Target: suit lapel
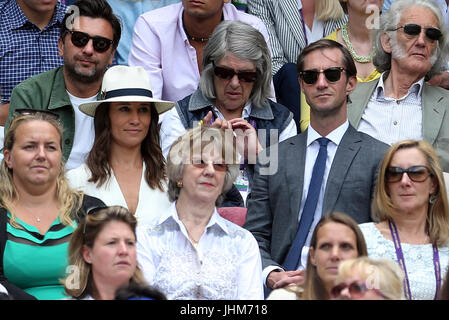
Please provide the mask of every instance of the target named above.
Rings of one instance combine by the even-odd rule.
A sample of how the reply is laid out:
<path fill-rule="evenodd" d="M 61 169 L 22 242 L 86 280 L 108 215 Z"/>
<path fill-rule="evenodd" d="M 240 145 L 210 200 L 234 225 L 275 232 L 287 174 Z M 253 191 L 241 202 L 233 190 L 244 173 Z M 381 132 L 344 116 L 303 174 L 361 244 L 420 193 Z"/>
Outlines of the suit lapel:
<path fill-rule="evenodd" d="M 357 83 L 356 89 L 349 96 L 351 101 L 347 105 L 347 113 L 348 119 L 350 123 L 354 128 L 358 128 L 361 118 L 372 94 L 377 85 L 379 80 L 379 79 L 364 83 Z"/>
<path fill-rule="evenodd" d="M 329 174 L 327 181 L 323 206 L 323 214 L 326 214 L 333 209 L 343 184 L 348 171 L 354 159 L 360 148 L 360 142 L 361 140 L 357 131 L 350 125 L 343 137 L 337 149 Z"/>
<path fill-rule="evenodd" d="M 283 13 L 283 15 L 288 24 L 297 43 L 300 48 L 304 48 L 306 45 L 306 39 L 303 31 L 302 24 L 299 12 L 297 0 L 278 0 L 280 9 Z"/>
<path fill-rule="evenodd" d="M 285 182 L 288 188 L 290 215 L 291 223 L 295 231 L 296 231 L 298 221 L 298 217 L 302 196 L 304 180 L 304 174 L 306 150 L 307 138 L 307 130 L 299 135 L 293 141 L 289 142 L 291 144 L 290 149 L 286 155 L 286 161 L 281 163 L 286 163 L 286 166 L 292 170 L 286 171 Z"/>
<path fill-rule="evenodd" d="M 440 129 L 444 117 L 446 101 L 443 101 L 445 98 L 435 87 L 427 85 L 425 82 L 423 86 L 422 100 L 423 118 L 422 122 L 423 132 L 423 138 L 432 145 L 433 145 Z"/>

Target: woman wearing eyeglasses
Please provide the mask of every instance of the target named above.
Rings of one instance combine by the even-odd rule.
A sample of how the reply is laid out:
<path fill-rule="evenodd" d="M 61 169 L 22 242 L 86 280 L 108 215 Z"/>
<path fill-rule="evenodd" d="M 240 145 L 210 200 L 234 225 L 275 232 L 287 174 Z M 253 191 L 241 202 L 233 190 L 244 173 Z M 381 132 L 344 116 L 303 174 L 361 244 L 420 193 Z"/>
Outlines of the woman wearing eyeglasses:
<path fill-rule="evenodd" d="M 387 258 L 397 262 L 405 274 L 404 285 L 404 294 L 407 299 L 436 299 L 449 264 L 449 209 L 446 189 L 438 157 L 432 147 L 426 141 L 405 140 L 392 145 L 385 155 L 380 167 L 372 206 L 373 218 L 378 223 L 368 223 L 360 225 L 367 243 L 369 256 L 375 258 Z"/>
<path fill-rule="evenodd" d="M 367 255 L 367 251 L 365 241 L 361 232 L 357 224 L 352 218 L 345 214 L 336 212 L 333 212 L 322 217 L 313 232 L 307 262 L 307 266 L 304 275 L 305 280 L 301 286 L 288 286 L 281 289 L 277 289 L 272 292 L 268 299 L 273 300 L 295 299 L 310 300 L 327 300 L 331 298 L 331 290 L 334 285 L 340 263 L 345 260 Z"/>
<path fill-rule="evenodd" d="M 176 106 L 164 116 L 161 128 L 161 139 L 164 156 L 167 156 L 171 144 L 188 129 L 194 127 L 200 120 L 205 125 L 232 129 L 241 140 L 245 137 L 249 137 L 249 144 L 240 144 L 239 153 L 247 159 L 246 163 L 255 164 L 256 156 L 263 148 L 296 135 L 296 127 L 292 114 L 287 108 L 268 99 L 270 95 L 271 71 L 271 57 L 270 52 L 263 36 L 258 30 L 242 22 L 236 21 L 224 21 L 216 27 L 203 52 L 203 70 L 197 91 L 177 102 Z M 243 178 L 248 179 L 243 171 L 252 168 L 244 165 L 246 160 L 242 160 L 242 170 Z"/>
<path fill-rule="evenodd" d="M 387 259 L 382 259 L 376 260 L 366 257 L 358 257 L 360 258 L 346 260 L 340 263 L 338 270 L 338 275 L 334 286 L 331 291 L 331 295 L 332 299 L 345 300 L 404 300 L 403 289 L 403 273 L 397 264 L 391 260 Z"/>
<path fill-rule="evenodd" d="M 168 208 L 170 204 L 166 192 L 165 162 L 159 144 L 159 128 L 158 123 L 159 115 L 172 107 L 174 103 L 152 98 L 151 83 L 145 70 L 141 67 L 115 66 L 107 70 L 104 76 L 101 91 L 103 96 L 101 100 L 80 105 L 80 111 L 94 118 L 95 137 L 92 149 L 88 155 L 86 163 L 75 169 L 68 171 L 67 176 L 72 187 L 99 198 L 108 205 L 119 205 L 126 208 L 136 215 L 139 224 L 146 224 L 157 217 Z"/>
<path fill-rule="evenodd" d="M 172 205 L 155 224 L 138 228 L 137 238 L 138 261 L 149 284 L 164 293 L 168 299 L 224 299 L 228 300 L 253 299 L 263 299 L 262 268 L 258 244 L 250 232 L 218 215 L 216 208 L 238 173 L 237 157 L 232 132 L 222 129 L 198 126 L 189 130 L 173 144 L 167 160 L 168 192 Z"/>
<path fill-rule="evenodd" d="M 62 282 L 68 295 L 75 299 L 94 300 L 114 300 L 116 292 L 120 287 L 131 285 L 146 285 L 145 281 L 136 259 L 136 231 L 137 219 L 126 209 L 119 206 L 112 206 L 88 212 L 85 220 L 81 222 L 71 238 L 68 250 L 69 262 L 71 273 Z"/>
<path fill-rule="evenodd" d="M 23 114 L 14 118 L 6 133 L 4 143 L 4 156 L 0 171 L 0 250 L 1 254 L 0 263 L 9 282 L 38 299 L 63 299 L 63 287 L 58 281 L 67 273 L 67 249 L 69 240 L 79 221 L 90 207 L 104 206 L 102 201 L 71 190 L 65 177 L 65 169 L 62 159 L 62 127 L 55 117 L 37 110 L 22 110 Z M 14 299 L 30 298 L 30 296 L 13 296 Z"/>

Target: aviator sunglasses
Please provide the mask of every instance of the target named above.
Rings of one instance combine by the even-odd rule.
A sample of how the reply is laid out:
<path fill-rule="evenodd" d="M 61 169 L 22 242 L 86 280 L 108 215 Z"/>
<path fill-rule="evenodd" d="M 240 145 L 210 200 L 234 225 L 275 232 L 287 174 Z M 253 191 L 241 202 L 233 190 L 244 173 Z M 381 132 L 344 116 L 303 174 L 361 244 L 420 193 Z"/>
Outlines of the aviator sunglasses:
<path fill-rule="evenodd" d="M 197 168 L 203 169 L 207 167 L 208 165 L 208 163 L 202 160 L 197 159 L 193 159 L 192 161 L 192 165 Z M 227 170 L 227 165 L 224 163 L 213 163 L 214 170 L 216 171 L 223 172 Z"/>
<path fill-rule="evenodd" d="M 247 82 L 252 82 L 256 81 L 257 77 L 257 72 L 255 71 L 241 71 L 237 72 L 233 69 L 224 67 L 216 66 L 214 62 L 212 62 L 214 69 L 214 73 L 217 77 L 228 80 L 233 78 L 235 74 L 236 75 L 240 81 Z"/>
<path fill-rule="evenodd" d="M 320 73 L 324 73 L 325 76 L 328 82 L 337 82 L 341 77 L 341 73 L 346 69 L 342 67 L 332 67 L 324 70 L 306 70 L 299 72 L 300 77 L 302 78 L 305 83 L 311 85 L 317 82 Z"/>
<path fill-rule="evenodd" d="M 46 110 L 34 109 L 23 108 L 19 108 L 19 109 L 14 110 L 15 117 L 19 116 L 20 115 L 31 115 L 40 114 L 45 115 L 45 116 L 55 120 L 59 120 L 59 114 Z"/>
<path fill-rule="evenodd" d="M 438 29 L 433 27 L 429 27 L 425 28 L 420 26 L 421 25 L 413 24 L 406 24 L 395 29 L 389 30 L 390 31 L 396 31 L 399 29 L 403 28 L 405 34 L 413 36 L 419 35 L 420 34 L 422 29 L 424 29 L 426 37 L 433 41 L 439 40 L 442 36 L 442 32 Z"/>
<path fill-rule="evenodd" d="M 96 36 L 92 37 L 86 33 L 78 31 L 74 31 L 68 30 L 68 31 L 71 35 L 71 41 L 73 45 L 80 48 L 84 47 L 88 43 L 91 38 L 93 42 L 93 47 L 96 52 L 102 53 L 108 50 L 114 41 L 107 38 L 99 36 Z"/>
<path fill-rule="evenodd" d="M 361 297 L 365 292 L 369 290 L 373 290 L 378 294 L 383 297 L 386 298 L 378 289 L 373 288 L 371 289 L 367 287 L 364 283 L 360 283 L 356 281 L 353 282 L 349 284 L 345 283 L 341 283 L 335 286 L 331 289 L 331 298 L 335 298 L 339 297 L 341 293 L 344 289 L 348 288 L 351 297 L 356 298 L 356 299 Z"/>
<path fill-rule="evenodd" d="M 415 182 L 422 182 L 426 180 L 431 174 L 426 166 L 413 166 L 406 169 L 392 166 L 387 168 L 386 175 L 386 180 L 389 182 L 397 182 L 401 180 L 403 176 L 403 173 L 407 173 L 408 177 Z"/>

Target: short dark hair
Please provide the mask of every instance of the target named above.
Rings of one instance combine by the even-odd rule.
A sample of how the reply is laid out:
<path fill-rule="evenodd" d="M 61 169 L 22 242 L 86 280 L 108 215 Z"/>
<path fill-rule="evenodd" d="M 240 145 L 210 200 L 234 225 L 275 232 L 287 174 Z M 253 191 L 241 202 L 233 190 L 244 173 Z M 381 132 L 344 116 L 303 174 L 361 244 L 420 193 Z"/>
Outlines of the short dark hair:
<path fill-rule="evenodd" d="M 79 11 L 79 16 L 85 16 L 93 18 L 101 18 L 106 20 L 110 23 L 113 30 L 113 49 L 117 48 L 119 41 L 121 37 L 121 24 L 119 18 L 114 14 L 112 9 L 106 0 L 79 0 L 71 6 L 68 7 L 67 11 L 63 20 L 60 33 L 60 37 L 63 39 L 69 30 L 67 25 L 74 20 Z M 78 11 L 77 11 L 72 8 L 73 6 L 77 7 Z M 66 20 L 71 19 L 69 22 Z"/>
<path fill-rule="evenodd" d="M 349 51 L 344 46 L 337 42 L 333 40 L 326 39 L 322 39 L 308 45 L 308 46 L 304 48 L 298 57 L 296 66 L 298 73 L 304 71 L 304 65 L 305 57 L 310 53 L 317 50 L 332 49 L 338 49 L 342 52 L 343 58 L 343 67 L 345 68 L 346 72 L 348 78 L 352 76 L 357 76 L 357 70 L 353 59 Z"/>

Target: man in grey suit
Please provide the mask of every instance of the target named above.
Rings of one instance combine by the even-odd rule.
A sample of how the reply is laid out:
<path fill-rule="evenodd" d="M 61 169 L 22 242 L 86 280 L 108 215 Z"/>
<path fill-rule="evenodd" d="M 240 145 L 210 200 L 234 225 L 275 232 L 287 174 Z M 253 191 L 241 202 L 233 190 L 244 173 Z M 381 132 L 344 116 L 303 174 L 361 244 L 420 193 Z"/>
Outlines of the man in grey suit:
<path fill-rule="evenodd" d="M 359 83 L 350 96 L 352 103 L 348 103 L 348 118 L 351 124 L 360 131 L 364 132 L 388 144 L 392 144 L 405 139 L 425 140 L 433 146 L 439 158 L 444 172 L 449 172 L 449 91 L 437 86 L 432 86 L 425 82 L 447 68 L 448 52 L 448 34 L 440 9 L 432 2 L 416 0 L 397 0 L 391 6 L 389 10 L 380 16 L 380 27 L 376 32 L 375 42 L 377 51 L 373 63 L 382 75 L 378 80 L 365 83 Z"/>
<path fill-rule="evenodd" d="M 381 142 L 363 133 L 358 132 L 348 123 L 346 111 L 347 97 L 356 85 L 356 67 L 348 50 L 338 43 L 330 40 L 320 40 L 306 47 L 299 56 L 297 64 L 300 84 L 311 107 L 310 126 L 305 132 L 281 142 L 276 146 L 265 150 L 259 155 L 255 170 L 253 190 L 248 203 L 248 209 L 245 227 L 252 232 L 259 244 L 263 266 L 263 273 L 267 287 L 271 289 L 283 287 L 289 284 L 300 284 L 303 280 L 303 269 L 306 265 L 306 261 L 311 235 L 316 224 L 322 215 L 334 211 L 346 213 L 360 223 L 371 221 L 370 206 L 379 164 L 388 146 Z M 320 146 L 317 140 L 323 137 L 328 141 L 324 173 L 316 206 L 309 215 L 303 214 L 309 188 L 315 169 L 313 168 L 319 153 Z M 290 270 L 283 268 L 285 260 L 296 236 L 307 216 L 312 220 L 304 234 L 306 238 L 304 246 L 299 249 L 298 259 Z M 277 171 L 267 175 L 267 167 L 277 167 Z M 277 161 L 277 165 L 272 164 Z"/>

